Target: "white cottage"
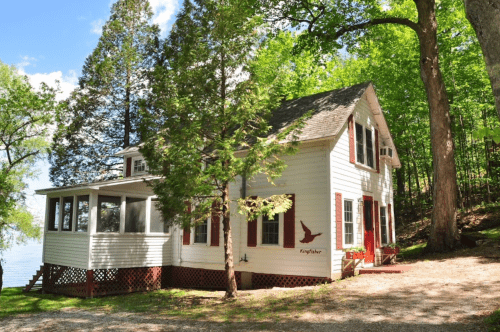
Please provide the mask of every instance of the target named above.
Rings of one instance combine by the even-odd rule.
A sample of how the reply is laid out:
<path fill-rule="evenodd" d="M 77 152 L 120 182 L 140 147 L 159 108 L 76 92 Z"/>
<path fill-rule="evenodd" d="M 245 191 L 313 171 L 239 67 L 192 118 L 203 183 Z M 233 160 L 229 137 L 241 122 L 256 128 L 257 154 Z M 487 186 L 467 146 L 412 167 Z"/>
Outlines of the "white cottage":
<path fill-rule="evenodd" d="M 249 196 L 266 196 L 274 194 L 291 194 L 294 202 L 290 210 L 270 220 L 265 216 L 249 222 L 233 211 L 231 216 L 236 277 L 239 287 L 298 286 L 339 278 L 342 272 L 343 249 L 363 245 L 367 250 L 365 266 L 371 266 L 375 260 L 376 249 L 395 240 L 393 210 L 392 169 L 400 167 L 400 161 L 373 87 L 369 82 L 347 88 L 330 91 L 286 102 L 273 113 L 272 123 L 274 130 L 281 130 L 308 111 L 313 109 L 313 116 L 308 120 L 299 138 L 301 144 L 298 154 L 284 158 L 288 167 L 272 187 L 262 175 L 249 182 L 238 179 L 230 188 L 231 198 L 235 200 L 243 193 Z M 147 174 L 147 166 L 137 147 L 130 147 L 120 152 L 124 159 L 124 175 L 122 179 L 40 190 L 36 193 L 47 195 L 43 256 L 44 270 L 43 287 L 44 291 L 86 297 L 174 286 L 179 287 L 225 288 L 223 236 L 218 218 L 210 218 L 202 225 L 189 229 L 165 226 L 154 204 L 156 197 L 146 183 L 152 176 Z"/>

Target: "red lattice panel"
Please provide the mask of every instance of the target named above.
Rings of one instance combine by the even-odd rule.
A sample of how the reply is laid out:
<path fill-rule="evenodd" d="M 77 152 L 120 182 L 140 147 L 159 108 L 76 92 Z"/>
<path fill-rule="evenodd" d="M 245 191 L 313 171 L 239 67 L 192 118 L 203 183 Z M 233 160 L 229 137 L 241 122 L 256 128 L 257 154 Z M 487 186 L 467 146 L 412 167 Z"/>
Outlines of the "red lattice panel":
<path fill-rule="evenodd" d="M 309 286 L 331 281 L 330 279 L 323 277 L 296 276 L 288 275 L 266 274 L 262 274 L 254 273 L 252 276 L 252 287 L 255 288 L 285 287 L 294 287 Z"/>
<path fill-rule="evenodd" d="M 217 289 L 226 289 L 227 287 L 226 275 L 224 270 L 211 270 L 195 268 L 179 267 L 174 266 L 172 269 L 171 287 L 192 288 Z M 235 272 L 237 287 L 241 288 L 241 272 Z"/>
<path fill-rule="evenodd" d="M 45 292 L 62 294 L 71 296 L 86 297 L 86 270 L 78 268 L 55 265 L 46 263 L 44 266 L 44 270 L 42 283 L 42 287 Z"/>
<path fill-rule="evenodd" d="M 141 268 L 131 268 L 109 269 L 99 269 L 93 271 L 93 285 L 92 296 L 98 296 L 128 293 L 132 292 L 143 291 L 157 290 L 162 288 L 163 280 L 162 276 L 164 268 L 162 267 L 143 267 Z"/>

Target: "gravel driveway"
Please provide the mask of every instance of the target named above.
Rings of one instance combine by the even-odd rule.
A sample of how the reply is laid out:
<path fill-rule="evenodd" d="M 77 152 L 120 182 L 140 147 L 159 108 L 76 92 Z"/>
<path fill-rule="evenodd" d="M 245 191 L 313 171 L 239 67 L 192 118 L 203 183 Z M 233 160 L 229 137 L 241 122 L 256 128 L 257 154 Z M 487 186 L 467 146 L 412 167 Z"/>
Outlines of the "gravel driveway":
<path fill-rule="evenodd" d="M 411 270 L 402 274 L 363 275 L 338 283 L 330 285 L 332 295 L 296 316 L 288 317 L 280 323 L 270 321 L 254 322 L 213 322 L 205 320 L 183 320 L 164 316 L 132 313 L 110 313 L 70 309 L 56 312 L 17 316 L 0 321 L 0 330 L 7 331 L 165 331 L 363 331 L 486 331 L 483 321 L 484 317 L 500 307 L 500 249 L 495 246 L 480 254 L 484 256 L 455 257 L 449 256 L 435 257 L 430 260 L 415 262 Z M 281 292 L 285 290 L 259 290 L 251 292 L 255 295 Z"/>

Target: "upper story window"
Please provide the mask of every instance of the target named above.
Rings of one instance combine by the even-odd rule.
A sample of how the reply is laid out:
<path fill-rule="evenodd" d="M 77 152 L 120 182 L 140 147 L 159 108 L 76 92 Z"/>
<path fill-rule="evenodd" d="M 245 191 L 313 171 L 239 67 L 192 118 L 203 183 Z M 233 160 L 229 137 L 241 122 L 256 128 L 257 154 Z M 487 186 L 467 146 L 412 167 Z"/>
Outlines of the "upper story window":
<path fill-rule="evenodd" d="M 147 169 L 146 163 L 144 159 L 135 159 L 133 165 L 133 172 L 136 173 L 145 172 Z"/>
<path fill-rule="evenodd" d="M 355 124 L 356 130 L 356 159 L 357 163 L 363 164 L 369 167 L 374 168 L 374 161 L 373 132 L 371 129 L 364 127 L 357 123 Z"/>

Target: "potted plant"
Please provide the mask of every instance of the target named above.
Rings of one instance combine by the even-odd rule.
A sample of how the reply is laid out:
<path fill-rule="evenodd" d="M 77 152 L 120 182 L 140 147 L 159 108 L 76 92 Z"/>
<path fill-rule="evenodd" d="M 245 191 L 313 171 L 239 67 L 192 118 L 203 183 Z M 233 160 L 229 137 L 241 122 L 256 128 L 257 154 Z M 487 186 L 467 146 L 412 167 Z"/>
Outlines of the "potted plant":
<path fill-rule="evenodd" d="M 383 253 L 386 255 L 394 255 L 398 254 L 400 250 L 398 245 L 396 244 L 398 243 L 390 243 L 383 247 Z"/>
<path fill-rule="evenodd" d="M 344 249 L 344 252 L 346 252 L 346 259 L 363 259 L 365 254 L 366 250 L 363 245 L 358 247 L 353 247 L 346 249 Z"/>

